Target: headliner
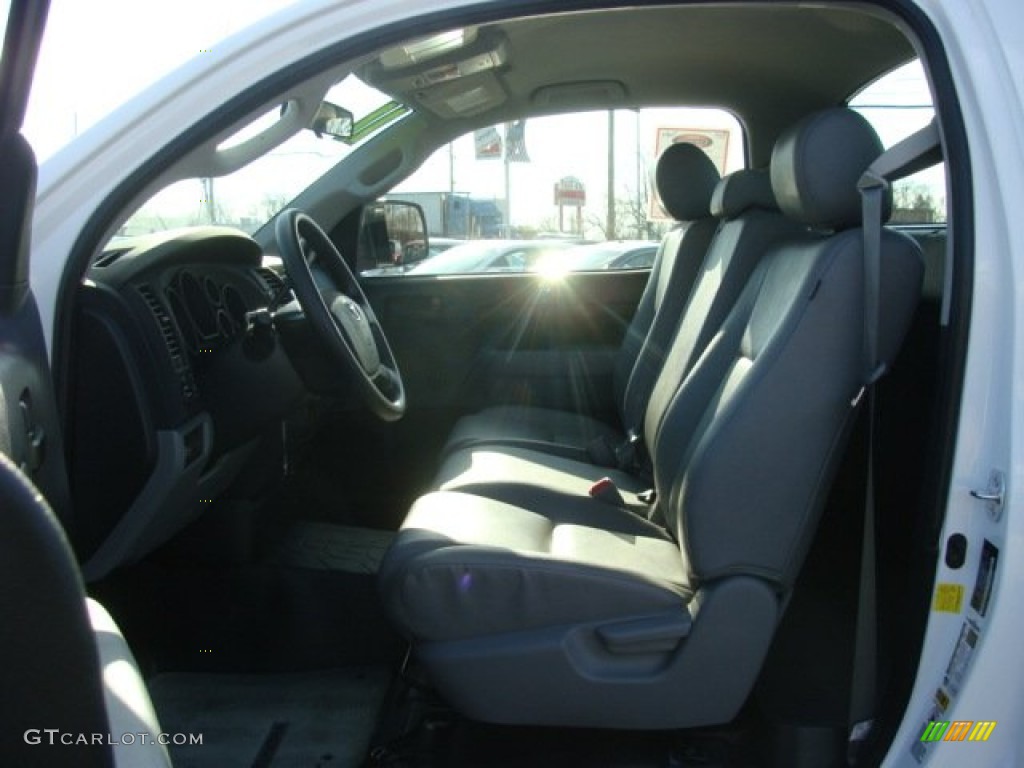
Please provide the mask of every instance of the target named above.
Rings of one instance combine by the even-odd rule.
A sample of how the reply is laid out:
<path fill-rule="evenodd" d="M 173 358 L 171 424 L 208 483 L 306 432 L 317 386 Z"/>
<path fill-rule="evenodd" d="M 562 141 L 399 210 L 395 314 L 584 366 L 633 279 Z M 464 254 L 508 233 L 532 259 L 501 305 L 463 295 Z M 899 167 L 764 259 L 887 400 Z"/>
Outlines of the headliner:
<path fill-rule="evenodd" d="M 599 10 L 541 16 L 486 25 L 501 32 L 508 41 L 508 62 L 496 73 L 505 99 L 501 105 L 461 122 L 460 130 L 509 119 L 569 110 L 664 106 L 716 106 L 732 111 L 746 127 L 753 166 L 766 165 L 777 134 L 807 112 L 842 103 L 863 85 L 915 56 L 911 43 L 887 15 L 861 7 L 732 4 Z M 622 85 L 620 89 L 591 89 L 584 84 L 598 81 Z M 546 103 L 537 98 L 538 89 L 560 85 Z M 395 93 L 405 101 L 416 101 L 414 93 Z"/>

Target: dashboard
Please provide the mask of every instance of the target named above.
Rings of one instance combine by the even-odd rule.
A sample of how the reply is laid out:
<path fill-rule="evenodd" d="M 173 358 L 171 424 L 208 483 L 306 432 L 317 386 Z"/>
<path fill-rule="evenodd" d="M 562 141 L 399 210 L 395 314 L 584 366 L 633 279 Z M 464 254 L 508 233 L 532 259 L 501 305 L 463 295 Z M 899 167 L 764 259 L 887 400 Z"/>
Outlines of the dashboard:
<path fill-rule="evenodd" d="M 136 560 L 164 542 L 231 489 L 262 443 L 281 441 L 281 421 L 303 401 L 307 390 L 268 326 L 253 322 L 289 296 L 280 267 L 265 257 L 257 243 L 239 230 L 208 226 L 111 242 L 88 270 L 76 303 L 68 412 L 68 448 L 75 521 L 72 537 L 87 579 L 100 578 L 118 565 Z"/>

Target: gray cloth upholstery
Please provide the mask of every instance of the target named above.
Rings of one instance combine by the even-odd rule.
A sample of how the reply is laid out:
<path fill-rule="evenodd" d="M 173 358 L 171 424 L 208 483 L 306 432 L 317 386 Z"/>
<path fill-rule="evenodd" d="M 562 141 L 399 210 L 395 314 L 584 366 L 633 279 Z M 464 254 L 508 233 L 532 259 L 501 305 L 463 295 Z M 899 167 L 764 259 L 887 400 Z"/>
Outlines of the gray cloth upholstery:
<path fill-rule="evenodd" d="M 720 177 L 718 170 L 705 152 L 693 144 L 683 142 L 672 144 L 664 150 L 658 160 L 655 172 L 655 181 L 662 205 L 672 218 L 678 221 L 691 221 L 711 216 L 710 200 Z"/>
<path fill-rule="evenodd" d="M 784 213 L 798 221 L 821 228 L 838 230 L 860 224 L 861 202 L 856 183 L 860 175 L 884 149 L 872 126 L 860 114 L 844 108 L 835 108 L 810 115 L 782 134 L 774 148 L 770 170 L 772 187 L 778 204 Z M 887 195 L 883 219 L 887 219 L 891 208 L 891 195 Z"/>
<path fill-rule="evenodd" d="M 391 614 L 400 618 L 404 630 L 422 639 L 432 641 L 525 630 L 593 620 L 611 621 L 651 614 L 684 612 L 691 595 L 677 545 L 661 530 L 633 514 L 586 499 L 564 499 L 544 515 L 515 505 L 458 493 L 440 492 L 426 495 L 415 503 L 404 525 L 405 545 L 412 557 L 389 559 L 380 576 Z"/>
<path fill-rule="evenodd" d="M 435 483 L 439 490 L 467 492 L 499 499 L 533 508 L 540 502 L 550 502 L 549 492 L 575 497 L 586 497 L 596 481 L 606 477 L 614 483 L 626 507 L 645 516 L 651 507 L 637 496 L 650 488 L 650 482 L 621 470 L 597 467 L 586 461 L 548 454 L 517 446 L 483 444 L 460 449 L 448 455 L 442 463 Z"/>
<path fill-rule="evenodd" d="M 802 227 L 781 215 L 773 201 L 768 173 L 761 171 L 742 171 L 721 179 L 714 194 L 730 217 L 723 220 L 700 265 L 681 318 L 671 316 L 666 305 L 656 321 L 673 328 L 671 335 L 651 333 L 638 357 L 624 398 L 624 425 L 641 432 L 650 451 L 661 420 L 681 380 L 700 355 L 732 307 L 767 248 L 784 237 L 802 231 Z M 575 466 L 560 480 L 554 468 L 563 466 L 544 454 L 554 454 L 590 463 L 585 448 L 591 440 L 603 439 L 612 446 L 625 440 L 623 432 L 588 417 L 542 409 L 511 406 L 488 409 L 457 424 L 445 455 L 454 458 L 443 465 L 438 486 L 452 491 L 470 483 L 478 490 L 483 484 L 513 481 L 536 483 L 541 475 L 547 484 L 573 488 L 582 493 L 606 471 L 597 467 Z M 451 468 L 459 463 L 474 466 L 473 473 L 454 472 Z M 528 460 L 540 465 L 538 474 L 530 471 Z M 484 445 L 491 450 L 475 450 Z"/>
<path fill-rule="evenodd" d="M 655 484 L 670 531 L 677 532 L 696 579 L 713 580 L 740 573 L 759 576 L 785 591 L 791 586 L 804 556 L 855 412 L 851 404 L 862 383 L 862 262 L 859 229 L 818 241 L 774 248 L 752 278 L 738 304 L 668 406 L 654 454 Z M 916 243 L 905 237 L 887 232 L 883 273 L 883 345 L 891 354 L 906 333 L 920 288 L 922 268 Z"/>
<path fill-rule="evenodd" d="M 586 445 L 595 440 L 605 440 L 612 446 L 625 439 L 621 430 L 590 415 L 575 412 L 528 406 L 505 405 L 492 407 L 458 420 L 448 440 L 447 454 L 482 444 L 527 447 L 546 453 L 565 455 L 587 461 Z"/>
<path fill-rule="evenodd" d="M 653 450 L 664 415 L 683 378 L 700 357 L 730 311 L 754 270 L 773 244 L 802 231 L 801 227 L 774 210 L 754 205 L 735 204 L 736 216 L 723 221 L 702 265 L 685 311 L 674 336 L 663 366 L 651 389 L 643 419 L 643 436 L 649 453 Z M 743 185 L 737 189 L 758 189 L 758 184 Z"/>
<path fill-rule="evenodd" d="M 745 699 L 765 655 L 780 614 L 779 597 L 759 579 L 735 577 L 701 587 L 687 604 L 688 611 L 621 620 L 585 622 L 451 640 L 417 643 L 415 653 L 439 692 L 457 709 L 485 722 L 595 726 L 619 729 L 661 729 L 722 723 L 735 716 L 737 704 Z M 621 636 L 632 637 L 629 643 L 616 641 Z"/>
<path fill-rule="evenodd" d="M 711 200 L 711 213 L 719 219 L 732 219 L 752 208 L 774 211 L 779 209 L 772 190 L 770 176 L 767 171 L 750 169 L 737 171 L 726 176 L 716 185 Z"/>
<path fill-rule="evenodd" d="M 447 443 L 446 452 L 480 443 L 520 444 L 551 453 L 582 453 L 593 440 L 605 440 L 610 446 L 623 442 L 628 429 L 639 427 L 655 379 L 662 366 L 671 339 L 718 223 L 710 214 L 710 200 L 720 176 L 708 155 L 692 144 L 671 145 L 659 159 L 656 175 L 659 190 L 667 210 L 679 220 L 660 243 L 647 285 L 617 353 L 613 371 L 613 398 L 618 410 L 619 424 L 606 424 L 586 414 L 561 413 L 548 409 L 517 405 L 499 406 L 466 416 L 457 423 Z"/>
<path fill-rule="evenodd" d="M 853 223 L 848 196 L 880 145 L 856 116 L 829 110 L 782 137 L 771 168 L 772 187 L 790 196 L 787 205 L 800 222 L 771 232 L 755 256 L 741 257 L 743 229 L 716 239 L 697 284 L 676 335 L 648 408 L 645 430 L 664 533 L 646 526 L 629 510 L 638 481 L 623 472 L 612 478 L 626 489 L 622 505 L 591 498 L 584 492 L 587 464 L 502 445 L 452 453 L 438 481 L 447 490 L 420 498 L 386 556 L 380 584 L 386 606 L 440 691 L 468 716 L 498 722 L 628 728 L 688 727 L 727 721 L 739 711 L 754 684 L 782 610 L 807 551 L 856 413 L 855 398 L 861 386 L 864 297 L 863 232 L 857 227 L 829 232 Z M 882 234 L 879 351 L 890 362 L 898 350 L 918 300 L 923 270 L 919 247 L 910 238 L 887 230 Z M 734 284 L 730 272 L 741 260 L 751 266 Z"/>

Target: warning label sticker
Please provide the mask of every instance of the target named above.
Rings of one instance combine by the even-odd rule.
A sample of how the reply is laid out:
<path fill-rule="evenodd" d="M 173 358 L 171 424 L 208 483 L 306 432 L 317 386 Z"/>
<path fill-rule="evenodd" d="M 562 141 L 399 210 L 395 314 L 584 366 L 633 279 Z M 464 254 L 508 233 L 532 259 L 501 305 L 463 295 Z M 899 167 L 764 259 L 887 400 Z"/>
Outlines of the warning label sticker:
<path fill-rule="evenodd" d="M 944 685 L 954 697 L 958 695 L 979 637 L 978 632 L 966 622 L 962 627 L 960 636 L 947 668 L 944 679 Z"/>
<path fill-rule="evenodd" d="M 935 598 L 933 604 L 933 610 L 938 612 L 953 613 L 961 613 L 964 599 L 965 589 L 963 585 L 952 583 L 939 583 L 936 588 Z"/>

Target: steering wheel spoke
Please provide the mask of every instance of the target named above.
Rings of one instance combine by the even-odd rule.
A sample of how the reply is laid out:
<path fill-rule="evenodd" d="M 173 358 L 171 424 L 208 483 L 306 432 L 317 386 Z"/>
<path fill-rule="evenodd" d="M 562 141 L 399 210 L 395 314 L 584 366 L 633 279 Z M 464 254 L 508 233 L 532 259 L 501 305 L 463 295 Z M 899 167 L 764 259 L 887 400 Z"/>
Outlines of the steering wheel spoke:
<path fill-rule="evenodd" d="M 330 239 L 310 217 L 294 208 L 280 213 L 276 223 L 277 243 L 297 299 L 309 323 L 326 347 L 328 352 L 350 376 L 354 377 L 365 402 L 376 415 L 386 421 L 398 420 L 405 412 L 405 393 L 401 374 L 379 322 L 353 273 Z"/>
<path fill-rule="evenodd" d="M 382 364 L 378 369 L 375 379 L 376 383 L 383 391 L 395 394 L 401 389 L 402 383 L 397 369 L 390 368 Z"/>

